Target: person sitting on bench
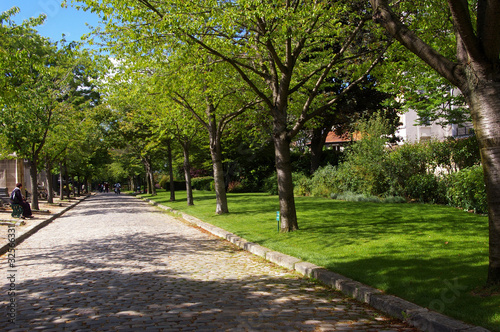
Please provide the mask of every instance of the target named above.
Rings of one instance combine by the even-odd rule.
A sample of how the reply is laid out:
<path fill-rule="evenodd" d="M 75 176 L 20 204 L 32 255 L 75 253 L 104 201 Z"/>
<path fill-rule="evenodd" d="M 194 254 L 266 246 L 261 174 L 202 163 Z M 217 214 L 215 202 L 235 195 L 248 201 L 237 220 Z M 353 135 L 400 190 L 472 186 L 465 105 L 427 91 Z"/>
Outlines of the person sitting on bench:
<path fill-rule="evenodd" d="M 23 209 L 23 214 L 22 218 L 35 218 L 32 214 L 31 208 L 30 205 L 22 195 L 21 190 L 22 184 L 17 182 L 16 187 L 12 192 L 10 197 L 11 199 L 12 204 L 16 204 L 20 205 Z"/>

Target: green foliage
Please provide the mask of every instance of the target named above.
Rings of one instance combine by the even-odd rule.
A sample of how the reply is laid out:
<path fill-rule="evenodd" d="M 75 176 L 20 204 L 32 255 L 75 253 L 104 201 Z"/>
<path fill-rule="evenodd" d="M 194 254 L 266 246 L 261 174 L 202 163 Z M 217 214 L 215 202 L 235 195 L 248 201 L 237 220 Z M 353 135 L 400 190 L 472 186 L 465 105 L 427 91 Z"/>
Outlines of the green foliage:
<path fill-rule="evenodd" d="M 336 167 L 329 166 L 321 168 L 313 175 L 311 182 L 311 192 L 313 196 L 334 197 L 344 194 L 350 199 L 363 199 L 374 196 L 383 197 L 404 196 L 408 199 L 428 203 L 448 204 L 482 212 L 486 211 L 486 200 L 484 192 L 484 181 L 481 174 L 477 174 L 483 170 L 478 166 L 447 176 L 438 174 L 456 172 L 465 165 L 477 165 L 479 161 L 479 151 L 476 137 L 457 140 L 451 138 L 443 142 L 436 141 L 414 144 L 406 144 L 388 149 L 386 143 L 387 124 L 378 116 L 362 123 L 358 126 L 363 138 L 352 145 L 346 151 L 344 161 Z"/>
<path fill-rule="evenodd" d="M 311 192 L 312 184 L 311 179 L 306 175 L 302 173 L 294 173 L 292 174 L 294 185 L 294 194 L 298 196 L 309 196 Z"/>
<path fill-rule="evenodd" d="M 260 192 L 264 191 L 264 180 L 275 172 L 274 161 L 274 148 L 267 135 L 261 134 L 260 137 L 248 137 L 243 134 L 245 129 L 237 131 L 234 127 L 234 122 L 229 131 L 232 135 L 226 135 L 224 142 L 225 174 L 226 178 L 231 182 L 235 181 L 240 183 L 242 188 L 237 189 L 247 192 Z"/>
<path fill-rule="evenodd" d="M 166 190 L 169 191 L 170 189 L 170 177 L 167 175 L 162 175 L 158 183 L 161 188 Z M 185 181 L 174 181 L 174 190 L 176 191 L 180 190 L 181 191 L 185 191 L 186 189 L 186 185 Z"/>
<path fill-rule="evenodd" d="M 364 138 L 356 142 L 347 149 L 344 161 L 336 167 L 330 165 L 318 169 L 313 175 L 307 187 L 303 185 L 296 189 L 296 194 L 304 195 L 310 192 L 312 196 L 332 197 L 349 200 L 377 200 L 372 197 L 386 197 L 390 200 L 401 201 L 401 196 L 420 202 L 446 204 L 486 213 L 487 205 L 481 166 L 476 166 L 459 171 L 465 165 L 477 165 L 479 161 L 479 151 L 476 137 L 456 140 L 452 138 L 442 142 L 436 141 L 414 144 L 406 144 L 388 149 L 386 143 L 386 125 L 381 117 L 377 117 L 361 123 L 358 127 Z M 444 173 L 453 173 L 445 177 Z"/>
<path fill-rule="evenodd" d="M 405 184 L 405 193 L 408 198 L 416 200 L 420 202 L 431 203 L 445 203 L 443 186 L 440 185 L 440 180 L 433 174 L 425 174 L 414 174 L 409 177 Z"/>
<path fill-rule="evenodd" d="M 170 181 L 170 176 L 166 175 L 162 175 L 162 176 L 158 182 L 161 188 L 166 189 L 168 188 Z"/>
<path fill-rule="evenodd" d="M 192 188 L 198 190 L 213 191 L 213 184 L 214 180 L 213 177 L 208 176 L 206 177 L 202 177 L 192 178 L 191 180 L 191 184 Z"/>
<path fill-rule="evenodd" d="M 278 174 L 274 173 L 263 181 L 263 188 L 264 192 L 266 192 L 271 195 L 278 195 L 278 186 L 277 175 Z"/>
<path fill-rule="evenodd" d="M 452 159 L 456 166 L 460 169 L 480 164 L 481 159 L 478 141 L 476 134 L 464 139 L 451 140 L 453 148 L 452 151 Z"/>
<path fill-rule="evenodd" d="M 473 210 L 478 213 L 486 213 L 488 210 L 488 206 L 486 196 L 486 191 L 484 179 L 483 167 L 478 165 L 467 168 L 455 173 L 450 174 L 446 178 L 448 189 L 446 194 L 450 205 L 462 208 L 466 210 Z"/>
<path fill-rule="evenodd" d="M 389 183 L 389 193 L 399 195 L 404 194 L 404 188 L 406 188 L 408 179 L 415 175 L 425 174 L 429 163 L 429 152 L 425 144 L 407 144 L 396 146 L 387 156 L 384 162 L 384 167 L 386 170 Z"/>
<path fill-rule="evenodd" d="M 357 141 L 347 148 L 345 154 L 345 160 L 338 170 L 340 174 L 340 179 L 344 181 L 344 190 L 370 195 L 379 195 L 387 191 L 387 179 L 384 167 L 384 162 L 388 153 L 386 148 L 386 144 L 391 131 L 388 121 L 380 113 L 364 121 L 358 123 L 357 130 L 361 134 L 361 139 Z"/>
<path fill-rule="evenodd" d="M 344 174 L 337 169 L 339 168 L 329 165 L 324 167 L 320 167 L 313 175 L 311 181 L 311 192 L 312 196 L 316 196 L 327 197 L 333 192 L 340 192 L 347 191 L 347 188 L 340 186 L 348 181 L 340 181 L 340 177 Z"/>
<path fill-rule="evenodd" d="M 292 175 L 294 187 L 294 194 L 298 196 L 307 196 L 311 194 L 312 188 L 314 188 L 314 184 L 312 180 L 306 175 L 304 173 L 294 172 Z M 263 187 L 264 191 L 272 195 L 278 195 L 278 181 L 276 173 L 275 172 L 264 181 Z"/>

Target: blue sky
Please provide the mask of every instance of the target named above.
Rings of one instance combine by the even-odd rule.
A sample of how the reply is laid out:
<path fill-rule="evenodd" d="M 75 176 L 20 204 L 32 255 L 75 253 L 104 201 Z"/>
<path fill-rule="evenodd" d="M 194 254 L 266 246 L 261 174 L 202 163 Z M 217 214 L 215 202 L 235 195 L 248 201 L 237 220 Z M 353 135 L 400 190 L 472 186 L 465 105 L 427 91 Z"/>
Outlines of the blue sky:
<path fill-rule="evenodd" d="M 41 36 L 49 37 L 54 42 L 62 39 L 62 34 L 65 34 L 66 41 L 79 41 L 82 35 L 91 32 L 85 23 L 89 23 L 92 26 L 97 26 L 99 21 L 98 15 L 89 12 L 85 12 L 72 7 L 70 1 L 67 8 L 61 8 L 61 0 L 0 0 L 0 11 L 5 11 L 15 6 L 20 8 L 20 12 L 12 18 L 16 23 L 20 23 L 25 19 L 32 17 L 36 17 L 43 13 L 47 15 L 44 25 L 36 27 Z"/>

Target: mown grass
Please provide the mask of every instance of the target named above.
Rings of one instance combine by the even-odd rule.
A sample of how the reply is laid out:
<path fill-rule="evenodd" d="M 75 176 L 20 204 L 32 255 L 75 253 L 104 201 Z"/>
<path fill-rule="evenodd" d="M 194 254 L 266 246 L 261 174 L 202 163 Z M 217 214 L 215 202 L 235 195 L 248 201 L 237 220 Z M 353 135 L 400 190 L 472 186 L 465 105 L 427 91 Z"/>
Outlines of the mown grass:
<path fill-rule="evenodd" d="M 479 289 L 485 285 L 488 261 L 488 224 L 487 217 L 467 213 L 451 207 L 422 204 L 391 204 L 347 202 L 314 197 L 296 197 L 296 204 L 300 231 L 284 234 L 277 231 L 276 212 L 279 208 L 278 197 L 259 193 L 228 195 L 229 215 L 215 215 L 215 195 L 211 192 L 194 192 L 195 206 L 187 207 L 183 191 L 176 193 L 177 202 L 170 202 L 168 193 L 160 191 L 158 195 L 150 198 L 160 203 L 185 212 L 236 234 L 248 240 L 321 266 L 410 301 L 472 324 L 479 325 L 495 331 L 500 331 L 500 295 L 488 296 L 475 295 Z"/>

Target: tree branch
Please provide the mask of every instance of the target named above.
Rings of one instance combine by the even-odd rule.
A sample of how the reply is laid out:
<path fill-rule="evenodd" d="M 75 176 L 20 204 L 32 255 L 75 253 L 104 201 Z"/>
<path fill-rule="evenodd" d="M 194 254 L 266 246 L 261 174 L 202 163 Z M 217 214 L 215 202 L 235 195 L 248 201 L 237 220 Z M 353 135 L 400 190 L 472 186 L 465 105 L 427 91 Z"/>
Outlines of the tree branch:
<path fill-rule="evenodd" d="M 500 48 L 500 2 L 495 0 L 486 0 L 482 1 L 478 1 L 478 18 L 477 27 L 478 39 L 479 39 L 484 53 L 487 59 L 492 63 L 497 64 L 499 60 Z"/>
<path fill-rule="evenodd" d="M 481 49 L 479 40 L 475 34 L 471 19 L 470 13 L 468 7 L 468 0 L 447 0 L 453 19 L 455 28 L 460 37 L 460 39 L 464 46 L 469 56 L 474 60 L 484 60 L 484 55 Z"/>
<path fill-rule="evenodd" d="M 210 53 L 219 57 L 230 64 L 240 75 L 242 78 L 261 99 L 272 109 L 273 104 L 271 100 L 263 93 L 245 73 L 241 68 L 241 64 L 234 60 L 229 58 L 221 53 L 210 47 L 190 34 L 186 34 L 188 38 L 205 49 Z M 252 70 L 254 69 L 248 68 Z M 249 67 L 244 67 L 247 68 Z"/>
<path fill-rule="evenodd" d="M 390 34 L 409 50 L 416 55 L 454 85 L 462 89 L 466 89 L 464 72 L 462 67 L 444 57 L 421 39 L 413 32 L 408 29 L 399 19 L 389 7 L 386 0 L 370 0 L 373 10 L 373 20 L 384 27 Z"/>
<path fill-rule="evenodd" d="M 164 15 L 162 13 L 161 14 L 157 8 L 152 5 L 151 4 L 148 0 L 137 0 L 138 2 L 142 4 L 146 7 L 152 11 L 160 17 L 160 19 L 163 19 Z"/>
<path fill-rule="evenodd" d="M 307 113 L 308 110 L 314 99 L 317 95 L 322 84 L 328 75 L 332 67 L 336 64 L 338 60 L 345 52 L 352 43 L 355 38 L 356 37 L 366 21 L 367 20 L 362 20 L 351 34 L 344 44 L 339 52 L 337 53 L 326 67 L 322 74 L 318 79 L 304 106 L 303 113 Z"/>
<path fill-rule="evenodd" d="M 310 105 L 306 103 L 303 108 L 301 115 L 295 124 L 293 128 L 288 134 L 291 139 L 301 130 L 305 123 L 314 117 L 319 115 L 324 112 L 333 105 L 341 98 L 353 89 L 357 85 L 363 81 L 369 74 L 373 69 L 381 60 L 383 55 L 388 48 L 392 43 L 391 41 L 378 55 L 374 60 L 366 71 L 357 79 L 353 82 L 339 94 L 321 107 L 310 113 L 307 113 L 309 109 Z"/>
<path fill-rule="evenodd" d="M 193 115 L 205 128 L 209 129 L 209 125 L 197 114 L 193 108 L 186 99 L 182 95 L 177 92 L 173 92 L 173 94 L 177 96 L 178 98 L 173 97 L 175 96 L 170 96 L 171 100 L 172 100 L 193 114 Z"/>

